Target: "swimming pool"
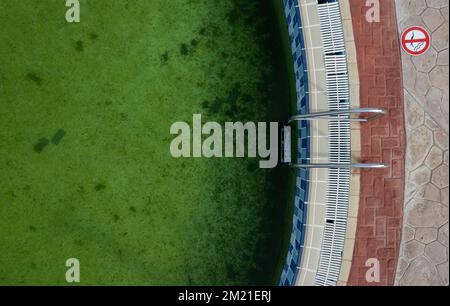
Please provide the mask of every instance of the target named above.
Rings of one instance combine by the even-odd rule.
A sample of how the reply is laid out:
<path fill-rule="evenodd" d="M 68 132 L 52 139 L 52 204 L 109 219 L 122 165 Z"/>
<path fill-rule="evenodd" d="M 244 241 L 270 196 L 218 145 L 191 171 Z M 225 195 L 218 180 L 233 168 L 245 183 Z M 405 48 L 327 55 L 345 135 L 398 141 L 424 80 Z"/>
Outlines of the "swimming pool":
<path fill-rule="evenodd" d="M 274 31 L 273 9 L 269 1 L 154 0 L 122 1 L 82 1 L 81 24 L 67 24 L 64 18 L 66 6 L 60 1 L 0 1 L 0 41 L 0 107 L 0 135 L 0 250 L 0 284 L 65 284 L 66 260 L 74 257 L 80 259 L 83 284 L 194 285 L 243 285 L 278 283 L 279 272 L 274 269 L 282 261 L 280 237 L 289 234 L 283 230 L 287 208 L 285 192 L 287 176 L 286 170 L 263 171 L 258 169 L 256 159 L 173 159 L 170 155 L 170 125 L 178 121 L 190 121 L 193 113 L 202 113 L 207 121 L 285 121 L 288 115 L 287 73 L 277 68 L 284 66 L 279 57 L 279 39 Z"/>

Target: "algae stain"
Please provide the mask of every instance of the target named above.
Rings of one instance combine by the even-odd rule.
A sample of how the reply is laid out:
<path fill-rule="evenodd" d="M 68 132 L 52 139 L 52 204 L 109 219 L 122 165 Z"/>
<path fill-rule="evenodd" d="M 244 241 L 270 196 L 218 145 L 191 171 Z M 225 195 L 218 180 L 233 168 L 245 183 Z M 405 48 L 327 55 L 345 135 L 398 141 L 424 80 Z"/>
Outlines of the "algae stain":
<path fill-rule="evenodd" d="M 213 100 L 212 105 L 211 103 L 209 107 L 209 111 L 211 114 L 215 114 L 218 113 L 221 109 L 224 102 L 224 99 L 220 98 L 221 97 L 217 97 Z"/>
<path fill-rule="evenodd" d="M 196 38 L 192 38 L 189 43 L 184 43 L 180 44 L 180 54 L 183 56 L 187 56 L 195 52 L 200 43 L 200 40 Z"/>
<path fill-rule="evenodd" d="M 84 50 L 84 42 L 82 40 L 78 40 L 75 44 L 75 47 L 76 51 L 81 52 L 85 51 Z"/>
<path fill-rule="evenodd" d="M 180 46 L 180 54 L 184 56 L 190 55 L 189 54 L 189 49 L 187 44 L 183 43 Z"/>
<path fill-rule="evenodd" d="M 106 186 L 104 184 L 100 183 L 98 184 L 94 187 L 94 188 L 96 192 L 98 192 L 102 191 L 106 189 Z"/>
<path fill-rule="evenodd" d="M 49 145 L 50 141 L 46 138 L 41 138 L 34 146 L 34 151 L 38 153 L 40 153 Z"/>
<path fill-rule="evenodd" d="M 198 46 L 199 42 L 197 39 L 192 39 L 190 43 L 193 48 L 194 46 L 194 48 Z"/>
<path fill-rule="evenodd" d="M 66 133 L 66 131 L 62 129 L 59 129 L 54 135 L 51 140 L 51 142 L 55 145 L 59 145 L 64 137 L 65 137 Z"/>
<path fill-rule="evenodd" d="M 91 40 L 95 40 L 100 36 L 96 33 L 91 33 L 90 32 L 89 37 Z"/>
<path fill-rule="evenodd" d="M 161 62 L 164 66 L 165 65 L 168 63 L 169 59 L 169 53 L 170 52 L 166 51 L 161 55 Z"/>
<path fill-rule="evenodd" d="M 209 101 L 206 100 L 202 102 L 202 108 L 204 109 L 208 109 L 210 104 Z"/>
<path fill-rule="evenodd" d="M 247 171 L 250 172 L 256 172 L 254 171 L 258 170 L 258 163 L 256 162 L 252 162 L 248 164 L 247 167 Z"/>
<path fill-rule="evenodd" d="M 114 214 L 113 217 L 114 222 L 116 223 L 120 220 L 120 216 L 116 214 Z"/>
<path fill-rule="evenodd" d="M 26 78 L 31 81 L 35 83 L 36 85 L 41 86 L 43 81 L 43 80 L 39 75 L 34 72 L 29 72 L 28 74 L 27 72 Z"/>

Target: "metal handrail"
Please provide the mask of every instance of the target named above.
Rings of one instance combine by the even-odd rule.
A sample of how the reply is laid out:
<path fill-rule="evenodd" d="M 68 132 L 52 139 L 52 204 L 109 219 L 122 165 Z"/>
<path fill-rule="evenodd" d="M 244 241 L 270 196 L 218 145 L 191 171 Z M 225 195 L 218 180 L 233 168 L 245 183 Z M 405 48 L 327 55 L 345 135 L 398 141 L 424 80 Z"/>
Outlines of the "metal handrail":
<path fill-rule="evenodd" d="M 369 122 L 381 118 L 386 114 L 386 110 L 375 108 L 361 108 L 357 109 L 353 109 L 330 111 L 312 113 L 303 115 L 292 116 L 287 124 L 290 124 L 295 121 L 314 120 L 318 119 L 347 121 L 354 122 Z M 349 163 L 319 163 L 315 164 L 288 164 L 292 168 L 306 168 L 313 169 L 311 168 L 320 169 L 329 168 L 340 169 L 384 169 L 389 168 L 389 165 L 378 163 L 357 163 L 353 164 Z M 365 114 L 374 114 L 367 118 L 348 118 L 332 117 L 337 116 L 357 114 Z"/>
<path fill-rule="evenodd" d="M 366 163 L 368 164 L 361 163 L 349 164 L 345 163 L 341 164 L 333 163 L 324 163 L 322 164 L 318 163 L 316 164 L 290 164 L 288 165 L 292 168 L 303 169 L 326 169 L 324 168 L 331 169 L 329 168 L 336 169 L 385 169 L 389 168 L 389 165 L 385 164 L 373 163 Z"/>
<path fill-rule="evenodd" d="M 382 117 L 386 114 L 386 110 L 375 108 L 361 108 L 357 109 L 353 109 L 341 110 L 332 111 L 318 112 L 307 114 L 294 116 L 289 119 L 288 124 L 290 124 L 295 121 L 314 120 L 335 120 L 355 122 L 369 122 L 378 119 Z M 353 114 L 375 114 L 367 118 L 346 118 L 332 117 L 334 116 L 347 115 L 351 115 Z"/>

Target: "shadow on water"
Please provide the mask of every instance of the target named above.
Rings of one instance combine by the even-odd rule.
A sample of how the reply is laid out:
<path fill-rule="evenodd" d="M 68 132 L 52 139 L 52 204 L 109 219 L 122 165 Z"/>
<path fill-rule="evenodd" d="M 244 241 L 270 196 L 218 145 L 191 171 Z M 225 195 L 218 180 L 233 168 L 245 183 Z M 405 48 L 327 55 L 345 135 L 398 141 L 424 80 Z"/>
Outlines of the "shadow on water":
<path fill-rule="evenodd" d="M 279 279 L 286 257 L 292 224 L 292 193 L 289 189 L 292 185 L 292 178 L 290 170 L 280 165 L 276 168 L 268 171 L 266 183 L 266 194 L 267 204 L 265 208 L 262 229 L 266 234 L 264 239 L 259 242 L 258 246 L 255 250 L 253 260 L 262 268 L 253 270 L 249 276 L 250 284 L 278 284 Z M 292 99 L 295 99 L 295 93 L 290 85 L 292 81 L 288 55 L 285 51 L 289 48 L 287 38 L 281 1 L 259 1 L 258 13 L 264 18 L 254 19 L 254 16 L 244 16 L 245 25 L 253 23 L 257 25 L 258 33 L 262 38 L 260 47 L 265 49 L 269 55 L 272 68 L 271 75 L 267 75 L 260 89 L 263 93 L 268 104 L 266 122 L 279 122 L 280 126 L 285 123 L 291 112 Z M 229 17 L 232 23 L 237 22 L 238 12 L 232 11 Z M 246 11 L 245 6 L 250 1 L 244 0 L 235 0 L 236 6 L 242 5 Z M 262 171 L 257 169 L 257 165 L 250 163 L 248 167 L 248 171 Z M 233 97 L 239 91 L 237 86 L 236 91 L 229 96 Z M 235 100 L 232 97 L 231 102 Z"/>

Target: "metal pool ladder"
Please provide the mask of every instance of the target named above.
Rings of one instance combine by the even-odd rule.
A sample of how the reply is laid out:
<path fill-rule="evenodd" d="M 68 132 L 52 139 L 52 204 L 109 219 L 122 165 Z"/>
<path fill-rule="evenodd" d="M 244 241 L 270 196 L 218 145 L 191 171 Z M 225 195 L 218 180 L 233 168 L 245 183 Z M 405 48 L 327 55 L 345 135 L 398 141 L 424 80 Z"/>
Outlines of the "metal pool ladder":
<path fill-rule="evenodd" d="M 381 118 L 386 114 L 385 110 L 376 108 L 360 108 L 356 109 L 352 109 L 318 112 L 302 115 L 293 116 L 289 119 L 288 124 L 284 129 L 283 138 L 283 144 L 284 156 L 281 160 L 292 168 L 303 169 L 380 169 L 384 169 L 389 168 L 389 165 L 378 163 L 319 163 L 303 164 L 291 163 L 291 156 L 290 152 L 291 146 L 291 140 L 286 138 L 291 136 L 290 126 L 293 122 L 304 121 L 320 120 L 341 121 L 366 123 Z M 352 118 L 352 115 L 362 115 L 365 114 L 369 114 L 369 116 L 364 118 Z"/>

